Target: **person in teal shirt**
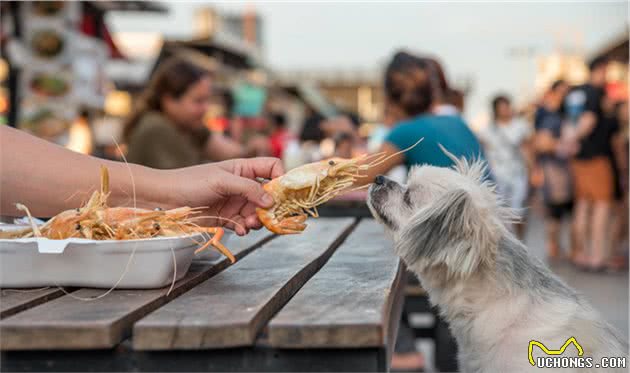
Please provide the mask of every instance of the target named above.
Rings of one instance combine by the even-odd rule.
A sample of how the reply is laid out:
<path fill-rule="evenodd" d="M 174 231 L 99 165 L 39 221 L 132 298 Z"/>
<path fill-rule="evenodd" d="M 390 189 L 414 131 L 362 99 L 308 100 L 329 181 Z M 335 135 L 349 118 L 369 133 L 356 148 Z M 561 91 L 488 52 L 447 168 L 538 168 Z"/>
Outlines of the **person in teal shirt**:
<path fill-rule="evenodd" d="M 444 99 L 448 84 L 431 59 L 417 57 L 405 52 L 398 52 L 393 58 L 386 70 L 384 84 L 386 101 L 385 110 L 385 122 L 391 129 L 379 151 L 390 156 L 388 160 L 368 170 L 368 177 L 359 179 L 361 184 L 372 182 L 377 175 L 386 173 L 398 165 L 405 165 L 409 168 L 415 165 L 427 165 L 449 167 L 455 162 L 440 148 L 440 144 L 449 152 L 458 158 L 464 157 L 469 160 L 484 159 L 483 151 L 478 140 L 460 116 L 456 114 L 434 114 L 445 111 L 438 109 L 448 103 Z M 423 356 L 416 350 L 413 335 L 406 318 L 402 319 L 391 364 L 391 369 L 411 371 L 423 369 Z M 416 144 L 421 138 L 423 141 L 405 153 L 395 154 Z M 492 179 L 489 171 L 485 177 Z"/>
<path fill-rule="evenodd" d="M 458 158 L 463 157 L 470 160 L 485 159 L 481 144 L 460 115 L 435 115 L 432 110 L 441 103 L 438 98 L 443 96 L 440 87 L 438 75 L 428 59 L 417 57 L 405 52 L 397 52 L 386 69 L 384 86 L 386 99 L 385 122 L 392 128 L 379 151 L 393 156 L 385 162 L 369 170 L 369 175 L 363 183 L 372 182 L 375 176 L 386 173 L 396 166 L 403 164 L 409 168 L 415 165 L 429 165 L 443 167 L 453 166 L 453 160 L 441 149 L 439 145 Z M 424 141 L 403 154 L 394 154 L 415 144 L 421 139 Z M 491 172 L 487 171 L 486 178 L 492 180 Z"/>
<path fill-rule="evenodd" d="M 483 152 L 479 142 L 467 125 L 459 116 L 439 116 L 427 114 L 419 116 L 396 125 L 386 137 L 385 141 L 401 150 L 413 146 L 420 138 L 424 139 L 419 145 L 404 153 L 404 162 L 407 167 L 422 164 L 444 167 L 452 166 L 453 162 L 444 152 L 439 145 L 458 157 L 464 157 L 468 159 L 474 159 L 483 158 Z"/>

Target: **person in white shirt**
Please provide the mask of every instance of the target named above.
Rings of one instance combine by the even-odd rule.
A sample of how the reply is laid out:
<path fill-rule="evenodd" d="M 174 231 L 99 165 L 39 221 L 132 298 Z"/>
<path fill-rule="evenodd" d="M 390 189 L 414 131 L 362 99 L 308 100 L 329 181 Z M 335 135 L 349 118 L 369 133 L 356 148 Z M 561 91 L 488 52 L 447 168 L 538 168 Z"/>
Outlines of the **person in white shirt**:
<path fill-rule="evenodd" d="M 483 130 L 478 135 L 495 178 L 498 190 L 503 196 L 510 207 L 520 212 L 524 217 L 524 210 L 529 193 L 528 162 L 528 146 L 533 134 L 532 128 L 525 120 L 514 115 L 510 99 L 504 95 L 497 95 L 492 102 L 494 120 Z M 516 225 L 515 230 L 520 239 L 524 236 L 525 229 L 525 219 L 521 223 Z"/>

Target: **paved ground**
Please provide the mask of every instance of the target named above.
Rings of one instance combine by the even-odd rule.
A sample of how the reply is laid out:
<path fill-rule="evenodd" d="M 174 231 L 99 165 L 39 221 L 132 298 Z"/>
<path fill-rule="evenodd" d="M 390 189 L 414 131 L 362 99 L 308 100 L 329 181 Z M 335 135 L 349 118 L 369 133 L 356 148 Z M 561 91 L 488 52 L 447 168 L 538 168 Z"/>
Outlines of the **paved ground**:
<path fill-rule="evenodd" d="M 597 309 L 602 313 L 603 317 L 616 327 L 628 338 L 629 331 L 628 326 L 628 300 L 629 290 L 628 285 L 629 281 L 628 272 L 620 273 L 589 273 L 579 270 L 567 263 L 550 264 L 553 271 L 565 280 L 571 286 L 582 293 L 593 305 Z M 538 215 L 529 220 L 529 227 L 525 241 L 532 253 L 546 261 L 544 233 L 544 221 Z M 564 247 L 568 247 L 568 237 L 564 237 L 567 243 Z"/>

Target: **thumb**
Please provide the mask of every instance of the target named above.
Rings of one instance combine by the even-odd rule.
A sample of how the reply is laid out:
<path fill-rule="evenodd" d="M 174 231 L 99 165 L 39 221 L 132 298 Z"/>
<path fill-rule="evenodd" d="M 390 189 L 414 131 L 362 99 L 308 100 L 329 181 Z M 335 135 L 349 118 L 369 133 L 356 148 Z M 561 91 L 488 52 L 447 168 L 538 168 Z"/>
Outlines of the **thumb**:
<path fill-rule="evenodd" d="M 273 197 L 264 190 L 261 184 L 253 180 L 231 174 L 223 180 L 219 182 L 219 190 L 223 195 L 230 196 L 241 196 L 246 198 L 250 202 L 263 208 L 270 207 L 274 202 Z"/>

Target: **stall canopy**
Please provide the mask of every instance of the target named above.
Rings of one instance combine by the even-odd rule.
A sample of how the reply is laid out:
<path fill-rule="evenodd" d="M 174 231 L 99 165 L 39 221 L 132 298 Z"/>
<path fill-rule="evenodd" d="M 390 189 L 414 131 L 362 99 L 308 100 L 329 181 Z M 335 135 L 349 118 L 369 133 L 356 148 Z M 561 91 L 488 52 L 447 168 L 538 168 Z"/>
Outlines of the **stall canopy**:
<path fill-rule="evenodd" d="M 628 63 L 629 59 L 629 38 L 627 34 L 623 34 L 608 44 L 603 48 L 597 51 L 591 58 L 601 57 L 605 57 L 611 60 L 620 62 L 624 63 Z"/>
<path fill-rule="evenodd" d="M 207 56 L 225 66 L 239 70 L 260 67 L 260 61 L 256 53 L 248 48 L 237 44 L 225 42 L 216 38 L 207 38 L 209 39 L 177 40 L 165 41 L 158 57 L 154 65 L 154 70 L 164 60 L 171 56 L 179 54 L 183 50 L 189 52 L 194 51 L 202 55 Z"/>
<path fill-rule="evenodd" d="M 167 13 L 168 9 L 159 3 L 147 1 L 91 1 L 83 3 L 83 12 L 80 24 L 81 31 L 85 34 L 103 40 L 109 48 L 111 59 L 126 59 L 114 42 L 107 26 L 104 20 L 105 13 L 109 11 L 125 11 L 148 12 Z"/>

